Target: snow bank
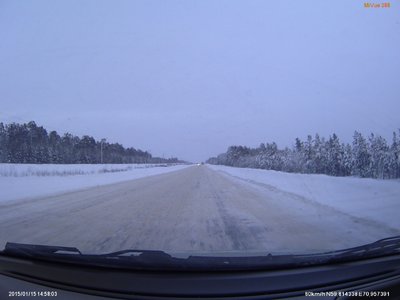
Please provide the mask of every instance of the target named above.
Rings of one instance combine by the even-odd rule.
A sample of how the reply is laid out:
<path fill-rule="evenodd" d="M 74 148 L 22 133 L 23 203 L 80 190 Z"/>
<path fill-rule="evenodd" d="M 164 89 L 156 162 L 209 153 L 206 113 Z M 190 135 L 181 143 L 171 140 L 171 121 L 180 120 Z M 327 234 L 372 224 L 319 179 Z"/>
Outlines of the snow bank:
<path fill-rule="evenodd" d="M 334 177 L 325 175 L 288 173 L 276 171 L 245 168 L 240 168 L 212 165 L 208 165 L 211 169 L 224 172 L 228 174 L 250 182 L 261 184 L 276 188 L 280 190 L 301 196 L 307 199 L 333 208 L 356 217 L 369 219 L 386 225 L 400 230 L 400 180 L 384 180 L 364 178 L 346 177 Z"/>
<path fill-rule="evenodd" d="M 0 163 L 0 176 L 12 177 L 35 176 L 62 176 L 79 175 L 101 173 L 116 172 L 127 171 L 139 168 L 148 168 L 160 166 L 169 166 L 166 164 L 22 164 Z"/>
<path fill-rule="evenodd" d="M 13 164 L 11 170 L 9 164 L 0 164 L 0 168 L 6 176 L 0 176 L 0 202 L 16 200 L 26 198 L 31 198 L 51 195 L 107 184 L 136 179 L 148 176 L 170 172 L 186 168 L 188 165 L 177 165 L 167 166 L 163 164 L 159 165 L 136 165 L 132 164 L 126 165 L 121 164 L 99 165 L 56 165 L 52 164 L 42 165 L 33 165 Z M 72 176 L 63 176 L 65 175 L 74 175 Z M 51 174 L 55 176 L 47 176 Z"/>

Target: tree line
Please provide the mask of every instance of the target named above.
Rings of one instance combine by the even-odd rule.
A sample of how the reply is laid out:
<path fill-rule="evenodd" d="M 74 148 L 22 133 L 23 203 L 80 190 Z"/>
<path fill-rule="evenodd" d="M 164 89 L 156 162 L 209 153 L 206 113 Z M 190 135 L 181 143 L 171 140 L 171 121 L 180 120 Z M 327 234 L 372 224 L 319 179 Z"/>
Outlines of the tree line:
<path fill-rule="evenodd" d="M 37 126 L 34 121 L 22 124 L 16 123 L 4 124 L 0 122 L 0 163 L 31 163 L 40 164 L 44 163 L 65 164 L 83 164 L 106 163 L 174 163 L 181 162 L 176 158 L 172 158 L 166 159 L 152 156 L 149 152 L 131 147 L 125 149 L 120 143 L 110 143 L 105 140 L 96 140 L 92 137 L 87 135 L 80 137 L 67 133 L 61 136 L 55 131 L 48 132 L 41 126 Z"/>
<path fill-rule="evenodd" d="M 332 134 L 328 139 L 322 138 L 317 134 L 313 137 L 309 134 L 306 140 L 295 139 L 294 145 L 290 148 L 279 149 L 275 142 L 269 143 L 261 143 L 259 147 L 255 148 L 251 148 L 244 146 L 230 146 L 227 151 L 215 157 L 210 158 L 207 162 L 211 164 L 215 164 L 238 167 L 246 167 L 289 172 L 332 175 L 335 176 L 354 176 L 385 179 L 396 178 L 400 178 L 400 150 L 399 133 L 393 132 L 391 145 L 382 136 L 374 134 L 365 137 L 359 132 L 355 131 L 353 137 L 352 143 L 342 143 L 336 134 Z"/>

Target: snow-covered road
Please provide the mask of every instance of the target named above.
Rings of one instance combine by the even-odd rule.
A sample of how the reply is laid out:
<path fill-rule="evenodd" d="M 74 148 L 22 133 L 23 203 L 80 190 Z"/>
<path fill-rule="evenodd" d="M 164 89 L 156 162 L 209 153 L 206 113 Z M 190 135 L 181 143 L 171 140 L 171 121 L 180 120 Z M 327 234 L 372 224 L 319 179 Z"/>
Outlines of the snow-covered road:
<path fill-rule="evenodd" d="M 371 242 L 381 238 L 400 234 L 400 229 L 369 218 L 356 216 L 336 208 L 312 201 L 302 196 L 279 189 L 252 183 L 213 169 L 208 166 L 193 166 L 172 172 L 70 192 L 58 195 L 0 203 L 0 247 L 9 242 L 70 246 L 76 247 L 87 253 L 101 253 L 126 249 L 154 249 L 172 252 L 255 251 L 265 251 L 273 253 L 306 252 L 324 251 L 349 247 Z"/>

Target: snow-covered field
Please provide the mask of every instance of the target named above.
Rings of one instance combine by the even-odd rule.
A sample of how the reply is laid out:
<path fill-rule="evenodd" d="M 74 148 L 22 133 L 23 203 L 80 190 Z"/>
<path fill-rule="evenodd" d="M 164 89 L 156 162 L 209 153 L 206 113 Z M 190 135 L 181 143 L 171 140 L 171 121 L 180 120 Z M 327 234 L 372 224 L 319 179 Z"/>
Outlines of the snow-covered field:
<path fill-rule="evenodd" d="M 61 164 L 0 164 L 0 202 L 15 200 L 25 198 L 32 198 L 42 196 L 46 196 L 86 188 L 140 178 L 179 170 L 187 167 L 187 165 L 146 164 L 73 164 L 69 165 Z"/>
<path fill-rule="evenodd" d="M 167 164 L 22 164 L 0 163 L 0 176 L 12 177 L 35 176 L 59 176 L 80 175 L 102 173 L 114 172 L 129 171 L 133 169 L 137 169 L 167 166 Z"/>
<path fill-rule="evenodd" d="M 324 175 L 287 173 L 269 170 L 264 170 L 245 168 L 238 168 L 215 165 L 208 165 L 211 169 L 223 172 L 256 185 L 279 190 L 297 195 L 303 198 L 303 200 L 324 205 L 349 215 L 374 221 L 391 227 L 395 229 L 400 229 L 400 180 L 382 180 L 365 178 L 345 177 L 335 177 Z"/>

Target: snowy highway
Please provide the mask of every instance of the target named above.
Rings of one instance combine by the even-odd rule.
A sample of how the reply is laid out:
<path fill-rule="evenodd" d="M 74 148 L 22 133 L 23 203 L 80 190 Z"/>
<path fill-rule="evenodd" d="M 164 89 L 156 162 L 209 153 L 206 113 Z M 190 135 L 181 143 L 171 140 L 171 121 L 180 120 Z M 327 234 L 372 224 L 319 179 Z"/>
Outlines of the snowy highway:
<path fill-rule="evenodd" d="M 367 243 L 392 235 L 400 234 L 400 230 L 365 218 L 361 218 L 324 205 L 312 202 L 303 197 L 277 189 L 248 182 L 213 169 L 205 165 L 196 165 L 172 172 L 116 183 L 74 191 L 52 196 L 0 203 L 0 248 L 7 242 L 40 244 L 76 247 L 86 253 L 103 253 L 125 249 L 150 249 L 177 252 L 249 251 L 285 252 L 305 252 L 324 251 L 345 248 Z"/>

